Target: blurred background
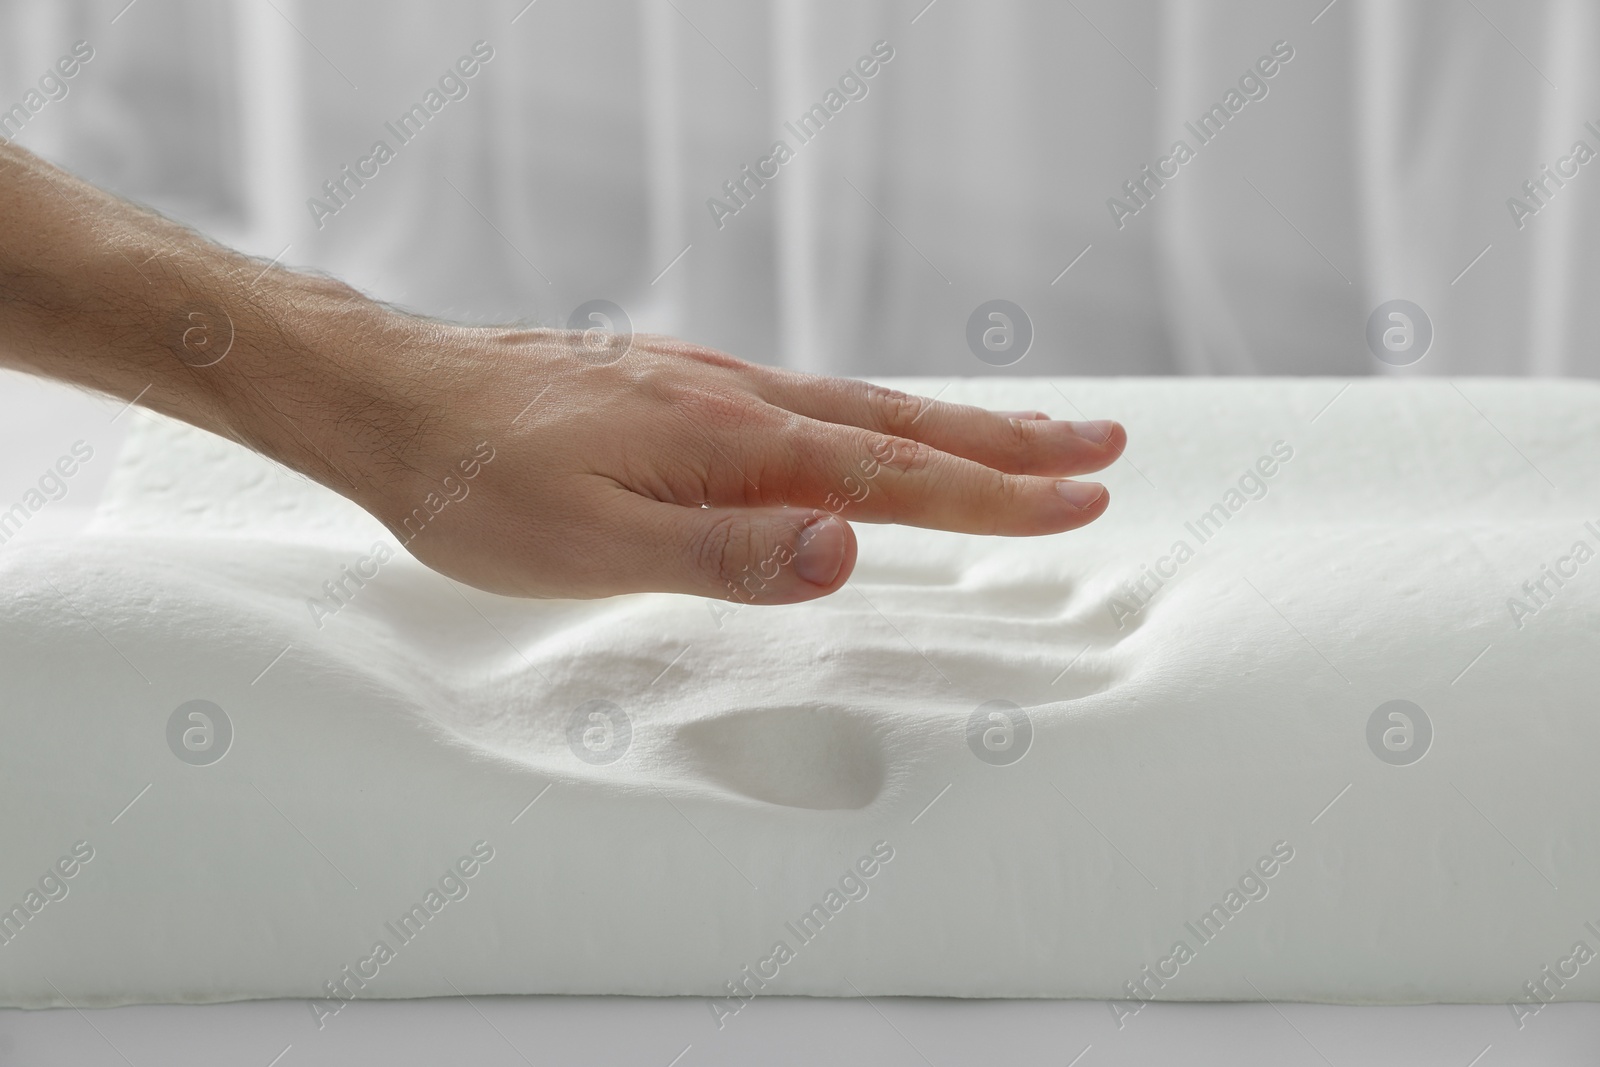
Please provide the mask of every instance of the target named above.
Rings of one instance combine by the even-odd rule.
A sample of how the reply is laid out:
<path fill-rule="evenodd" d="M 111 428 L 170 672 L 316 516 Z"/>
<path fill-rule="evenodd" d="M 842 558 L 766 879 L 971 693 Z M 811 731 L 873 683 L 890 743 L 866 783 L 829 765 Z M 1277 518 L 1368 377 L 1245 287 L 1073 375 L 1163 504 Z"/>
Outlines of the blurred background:
<path fill-rule="evenodd" d="M 638 329 L 675 334 L 762 362 L 848 375 L 1361 374 L 1595 375 L 1600 172 L 1575 145 L 1600 150 L 1600 8 L 1589 0 L 1167 0 L 458 0 L 452 3 L 283 0 L 0 1 L 0 105 L 13 119 L 1 132 L 69 170 L 268 260 L 335 273 L 382 300 L 455 321 L 560 324 L 591 299 L 615 302 Z M 981 360 L 967 335 L 975 309 L 997 298 L 1020 308 L 1033 337 L 1020 360 Z M 1367 339 L 1375 308 L 1409 300 L 1432 328 L 1419 359 L 1383 361 Z M 68 79 L 57 64 L 76 48 L 93 52 Z M 1215 104 L 1227 120 L 1191 131 Z M 1163 164 L 1181 138 L 1193 158 Z M 809 140 L 799 119 L 823 107 Z M 415 104 L 427 118 L 398 127 Z"/>

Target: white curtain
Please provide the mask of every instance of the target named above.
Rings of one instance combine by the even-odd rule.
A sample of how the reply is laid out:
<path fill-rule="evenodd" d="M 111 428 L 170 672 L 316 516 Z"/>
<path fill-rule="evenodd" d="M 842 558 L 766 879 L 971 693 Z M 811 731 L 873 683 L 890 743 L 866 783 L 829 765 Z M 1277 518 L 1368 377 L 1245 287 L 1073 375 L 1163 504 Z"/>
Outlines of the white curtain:
<path fill-rule="evenodd" d="M 268 258 L 337 273 L 376 296 L 428 314 L 472 321 L 562 322 L 581 302 L 602 297 L 623 307 L 637 328 L 673 333 L 761 361 L 846 374 L 1600 374 L 1594 349 L 1600 164 L 1582 166 L 1518 225 L 1506 202 L 1583 141 L 1600 152 L 1600 96 L 1594 83 L 1600 14 L 1589 0 L 1306 0 L 1148 0 L 458 0 L 449 4 L 296 0 L 0 1 L 0 109 L 20 101 L 78 40 L 90 41 L 95 57 L 22 127 L 18 142 L 89 178 Z M 965 322 L 977 304 L 998 297 L 1021 305 L 1034 324 L 1034 345 L 1023 361 L 998 372 L 968 351 Z M 1365 322 L 1376 305 L 1398 297 L 1418 303 L 1433 322 L 1434 346 L 1418 364 L 1391 369 L 1368 352 Z M 494 57 L 403 147 L 387 129 L 482 40 Z M 1186 130 L 1280 41 L 1294 53 L 1209 144 Z M 881 42 L 894 52 L 810 142 L 788 129 Z M 1197 150 L 1119 229 L 1106 203 L 1182 137 Z M 319 227 L 306 203 L 382 138 L 396 154 Z M 720 224 L 707 203 L 783 139 L 794 156 Z"/>

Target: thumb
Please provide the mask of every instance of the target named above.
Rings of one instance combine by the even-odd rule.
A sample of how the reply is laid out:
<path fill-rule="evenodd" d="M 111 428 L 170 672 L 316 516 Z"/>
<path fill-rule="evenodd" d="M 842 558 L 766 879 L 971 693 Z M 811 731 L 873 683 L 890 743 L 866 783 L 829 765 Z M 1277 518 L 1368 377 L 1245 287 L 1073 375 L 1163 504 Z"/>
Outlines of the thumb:
<path fill-rule="evenodd" d="M 795 508 L 716 508 L 688 507 L 638 498 L 638 508 L 630 509 L 638 551 L 627 554 L 640 570 L 635 588 L 685 593 L 744 603 L 777 604 L 797 603 L 824 596 L 839 589 L 851 575 L 857 554 L 857 543 L 850 525 L 825 511 Z"/>

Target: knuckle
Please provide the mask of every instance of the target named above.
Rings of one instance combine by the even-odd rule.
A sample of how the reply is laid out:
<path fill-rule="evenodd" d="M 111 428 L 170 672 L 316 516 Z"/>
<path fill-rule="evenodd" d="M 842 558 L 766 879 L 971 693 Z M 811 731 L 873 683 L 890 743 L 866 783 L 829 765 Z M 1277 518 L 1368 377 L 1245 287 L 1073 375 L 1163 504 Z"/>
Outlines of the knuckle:
<path fill-rule="evenodd" d="M 1003 443 L 1013 450 L 1023 450 L 1037 442 L 1038 425 L 1031 420 L 1006 418 L 1001 420 L 1003 427 L 1001 431 Z"/>
<path fill-rule="evenodd" d="M 751 542 L 751 531 L 748 521 L 736 516 L 723 516 L 713 520 L 698 531 L 691 546 L 691 555 L 700 572 L 715 580 L 719 584 L 734 585 L 745 569 Z"/>
<path fill-rule="evenodd" d="M 805 419 L 789 413 L 763 429 L 762 436 L 769 446 L 756 449 L 751 459 L 750 476 L 760 488 L 760 503 L 776 502 L 784 503 L 791 497 L 804 492 L 816 466 L 817 442 Z"/>
<path fill-rule="evenodd" d="M 656 392 L 659 399 L 670 406 L 698 427 L 723 430 L 740 427 L 754 420 L 756 406 L 750 398 L 702 385 L 670 381 L 657 383 Z"/>
<path fill-rule="evenodd" d="M 718 350 L 688 343 L 677 350 L 678 354 L 691 361 L 720 369 L 744 372 L 752 369 L 753 364 Z"/>
<path fill-rule="evenodd" d="M 933 402 L 894 389 L 870 383 L 865 383 L 867 405 L 887 433 L 905 434 Z"/>
<path fill-rule="evenodd" d="M 1032 481 L 1026 477 L 996 472 L 992 477 L 992 484 L 988 494 L 994 501 L 997 506 L 990 511 L 991 516 L 997 518 L 1002 514 L 1013 514 L 1022 503 L 1032 485 Z"/>
<path fill-rule="evenodd" d="M 881 436 L 872 441 L 869 450 L 875 459 L 882 465 L 901 474 L 918 474 L 928 472 L 935 464 L 940 452 L 926 444 L 909 438 L 890 436 Z"/>
<path fill-rule="evenodd" d="M 977 503 L 972 513 L 978 519 L 982 533 L 993 535 L 1015 530 L 1017 516 L 1027 516 L 1036 509 L 1029 504 L 1038 488 L 1037 480 L 1026 476 L 993 472 L 974 495 Z"/>

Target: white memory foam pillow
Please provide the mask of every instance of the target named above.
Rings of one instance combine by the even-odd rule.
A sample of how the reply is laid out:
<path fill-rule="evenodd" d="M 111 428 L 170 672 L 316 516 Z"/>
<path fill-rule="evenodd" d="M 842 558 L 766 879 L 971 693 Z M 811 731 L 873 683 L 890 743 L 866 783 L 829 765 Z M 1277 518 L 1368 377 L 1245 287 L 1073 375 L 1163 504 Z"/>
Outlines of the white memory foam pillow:
<path fill-rule="evenodd" d="M 758 609 L 661 594 L 588 602 L 510 600 L 472 591 L 421 567 L 356 507 L 223 440 L 153 417 L 132 433 L 92 533 L 63 544 L 20 543 L 0 549 L 6 742 L 0 749 L 0 804 L 9 816 L 0 880 L 0 1005 L 304 997 L 319 1026 L 335 1026 L 348 997 L 563 992 L 702 995 L 717 1026 L 732 1026 L 752 996 L 775 994 L 1130 998 L 1318 1000 L 1342 1002 L 1503 1001 L 1530 1013 L 1545 999 L 1600 999 L 1600 968 L 1575 947 L 1600 948 L 1596 684 L 1600 679 L 1600 389 L 1566 381 L 987 380 L 894 382 L 953 400 L 1126 422 L 1129 453 L 1105 475 L 1113 506 L 1088 530 L 1040 539 L 987 538 L 860 524 L 861 560 L 848 589 L 811 605 Z"/>

